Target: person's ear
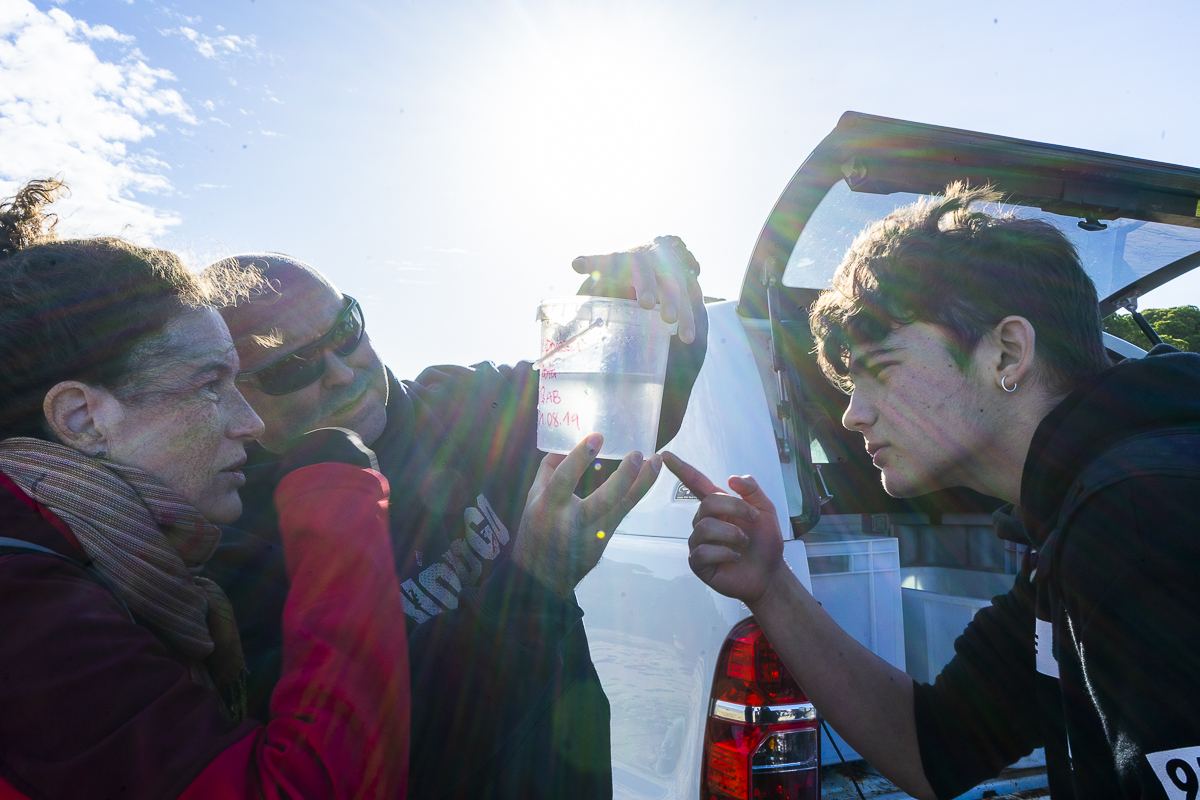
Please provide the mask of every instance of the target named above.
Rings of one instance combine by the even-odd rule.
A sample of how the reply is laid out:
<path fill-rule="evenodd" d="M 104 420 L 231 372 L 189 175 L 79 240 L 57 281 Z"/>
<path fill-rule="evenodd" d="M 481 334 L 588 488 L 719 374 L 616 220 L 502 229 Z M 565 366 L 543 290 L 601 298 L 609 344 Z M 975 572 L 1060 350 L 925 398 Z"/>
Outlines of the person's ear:
<path fill-rule="evenodd" d="M 1014 392 L 1019 384 L 1031 377 L 1036 346 L 1036 335 L 1033 326 L 1026 318 L 1019 316 L 1009 316 L 1000 321 L 993 330 L 997 352 L 992 377 L 998 387 L 1009 393 Z"/>
<path fill-rule="evenodd" d="M 62 443 L 88 456 L 107 454 L 108 444 L 105 434 L 106 422 L 115 399 L 106 390 L 76 381 L 65 381 L 54 386 L 46 394 L 43 405 L 44 414 L 51 430 Z"/>

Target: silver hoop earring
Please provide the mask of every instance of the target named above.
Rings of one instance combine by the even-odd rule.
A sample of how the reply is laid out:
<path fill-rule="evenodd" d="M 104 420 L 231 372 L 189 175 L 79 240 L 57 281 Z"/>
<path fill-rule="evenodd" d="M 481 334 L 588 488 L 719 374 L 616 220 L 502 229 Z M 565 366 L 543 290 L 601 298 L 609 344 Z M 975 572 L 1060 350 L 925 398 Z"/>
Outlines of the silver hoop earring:
<path fill-rule="evenodd" d="M 1008 393 L 1012 393 L 1016 391 L 1018 385 L 1015 381 L 1011 389 L 1007 387 L 1005 382 L 1007 377 L 1008 376 L 1004 375 L 1001 382 L 1003 390 Z"/>

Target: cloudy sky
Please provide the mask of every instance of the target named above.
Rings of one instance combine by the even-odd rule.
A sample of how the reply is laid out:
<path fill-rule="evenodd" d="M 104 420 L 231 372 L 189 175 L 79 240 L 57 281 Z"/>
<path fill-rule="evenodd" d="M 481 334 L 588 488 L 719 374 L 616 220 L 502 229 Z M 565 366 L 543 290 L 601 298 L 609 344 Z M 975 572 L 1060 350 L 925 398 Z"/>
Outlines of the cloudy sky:
<path fill-rule="evenodd" d="M 1190 165 L 1200 165 L 1200 126 L 1195 59 L 1200 4 L 1075 2 L 773 2 L 769 0 L 639 0 L 378 2 L 90 0 L 0 0 L 0 192 L 7 196 L 25 179 L 55 173 L 69 180 L 74 195 L 62 204 L 62 229 L 71 234 L 118 233 L 178 250 L 197 266 L 233 252 L 272 250 L 293 254 L 325 270 L 343 290 L 361 299 L 378 349 L 403 378 L 431 364 L 528 358 L 538 341 L 533 319 L 539 298 L 576 290 L 573 256 L 619 249 L 667 232 L 682 236 L 702 263 L 705 293 L 735 298 L 748 256 L 767 213 L 794 170 L 846 109 Z M 1144 304 L 1200 303 L 1200 278 Z"/>

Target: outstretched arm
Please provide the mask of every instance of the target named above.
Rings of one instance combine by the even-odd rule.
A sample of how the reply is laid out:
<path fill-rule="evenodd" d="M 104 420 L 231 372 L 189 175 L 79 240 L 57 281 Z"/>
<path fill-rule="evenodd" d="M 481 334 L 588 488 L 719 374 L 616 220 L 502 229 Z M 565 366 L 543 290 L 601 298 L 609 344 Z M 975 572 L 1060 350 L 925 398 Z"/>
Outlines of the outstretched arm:
<path fill-rule="evenodd" d="M 689 541 L 689 563 L 695 574 L 719 593 L 745 601 L 777 653 L 813 703 L 841 735 L 878 770 L 906 792 L 917 798 L 935 798 L 923 769 L 917 738 L 911 678 L 870 651 L 841 629 L 797 579 L 783 559 L 783 544 L 774 506 L 751 477 L 731 477 L 728 484 L 738 496 L 723 492 L 701 473 L 672 454 L 664 453 L 664 463 L 702 500 Z"/>

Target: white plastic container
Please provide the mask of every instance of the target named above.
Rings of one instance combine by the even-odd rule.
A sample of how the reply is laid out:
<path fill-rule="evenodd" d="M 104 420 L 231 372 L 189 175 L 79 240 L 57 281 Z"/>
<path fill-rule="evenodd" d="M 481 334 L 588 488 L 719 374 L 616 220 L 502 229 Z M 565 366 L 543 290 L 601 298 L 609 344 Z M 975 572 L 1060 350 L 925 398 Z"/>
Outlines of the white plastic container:
<path fill-rule="evenodd" d="M 1007 593 L 1012 587 L 1015 575 L 940 567 L 913 567 L 902 570 L 902 598 L 905 620 L 906 671 L 917 682 L 931 683 L 954 655 L 954 642 L 979 610 L 990 605 L 992 597 Z"/>
<path fill-rule="evenodd" d="M 820 533 L 819 529 L 804 536 L 813 595 L 839 626 L 859 642 L 899 669 L 905 669 L 905 646 L 904 623 L 901 613 L 901 592 L 898 540 L 888 537 L 867 537 L 859 533 Z M 838 755 L 827 739 L 823 738 L 821 764 L 838 763 Z M 834 731 L 834 740 L 847 760 L 860 757 Z M 860 524 L 856 516 L 853 524 Z"/>
<path fill-rule="evenodd" d="M 901 570 L 907 672 L 914 681 L 931 684 L 954 655 L 954 643 L 979 610 L 991 604 L 991 598 L 1008 593 L 1016 579 L 1016 575 L 942 567 L 912 567 Z M 1015 770 L 1046 765 L 1044 749 L 1040 748 L 1009 766 Z M 1023 546 L 1014 545 L 1005 553 L 1019 562 Z"/>
<path fill-rule="evenodd" d="M 655 451 L 669 342 L 677 326 L 662 322 L 659 309 L 643 310 L 636 301 L 600 297 L 576 296 L 543 300 L 537 314 L 541 325 L 541 346 L 537 445 L 542 452 L 567 453 L 590 432 L 603 433 L 604 439 L 598 458 L 619 458 L 635 450 L 647 456 Z"/>

